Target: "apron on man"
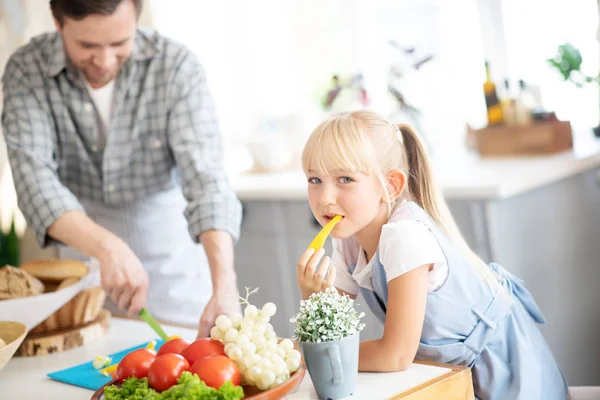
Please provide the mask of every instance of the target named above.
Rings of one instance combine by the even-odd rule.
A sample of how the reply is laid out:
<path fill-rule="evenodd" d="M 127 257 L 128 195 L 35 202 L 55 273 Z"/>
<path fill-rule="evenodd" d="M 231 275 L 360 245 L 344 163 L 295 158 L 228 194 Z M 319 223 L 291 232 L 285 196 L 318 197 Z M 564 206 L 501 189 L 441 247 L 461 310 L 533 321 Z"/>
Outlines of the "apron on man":
<path fill-rule="evenodd" d="M 177 187 L 138 202 L 119 207 L 110 206 L 80 199 L 89 217 L 125 241 L 140 260 L 149 278 L 147 309 L 158 319 L 197 327 L 203 310 L 212 295 L 211 274 L 203 247 L 191 240 L 183 213 L 186 203 L 181 193 L 181 188 Z M 69 247 L 61 247 L 59 251 L 60 258 L 88 260 L 88 257 Z M 114 313 L 123 314 L 109 298 L 106 307 Z"/>

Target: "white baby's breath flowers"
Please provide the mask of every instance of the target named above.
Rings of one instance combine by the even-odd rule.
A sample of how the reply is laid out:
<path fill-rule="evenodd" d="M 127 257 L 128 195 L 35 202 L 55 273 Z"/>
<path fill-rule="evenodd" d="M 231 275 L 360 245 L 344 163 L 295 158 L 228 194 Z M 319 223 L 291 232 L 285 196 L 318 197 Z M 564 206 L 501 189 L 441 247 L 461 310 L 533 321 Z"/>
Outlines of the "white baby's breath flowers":
<path fill-rule="evenodd" d="M 321 292 L 312 294 L 307 300 L 302 300 L 300 304 L 300 309 L 296 316 L 290 319 L 294 326 L 294 330 L 295 338 L 301 342 L 314 342 L 318 343 L 327 341 L 340 340 L 346 337 L 351 336 L 360 331 L 364 328 L 364 324 L 360 322 L 360 318 L 364 317 L 364 313 L 358 313 L 354 307 L 354 300 L 346 295 L 341 295 L 333 288 L 329 288 Z"/>

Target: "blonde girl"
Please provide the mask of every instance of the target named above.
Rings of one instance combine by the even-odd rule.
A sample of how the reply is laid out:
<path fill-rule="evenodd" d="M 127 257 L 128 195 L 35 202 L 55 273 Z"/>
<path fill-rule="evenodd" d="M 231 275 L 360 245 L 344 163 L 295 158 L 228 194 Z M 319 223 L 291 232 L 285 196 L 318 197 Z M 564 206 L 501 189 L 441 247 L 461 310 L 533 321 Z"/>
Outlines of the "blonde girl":
<path fill-rule="evenodd" d="M 472 368 L 475 396 L 480 399 L 566 399 L 568 390 L 564 377 L 537 326 L 545 320 L 523 283 L 497 264 L 487 265 L 468 248 L 455 225 L 433 180 L 428 158 L 418 137 L 408 125 L 393 125 L 377 114 L 365 110 L 332 117 L 318 126 L 307 141 L 302 158 L 303 168 L 308 180 L 308 198 L 313 215 L 323 226 L 336 214 L 344 217 L 332 231 L 333 253 L 330 260 L 322 251 L 306 251 L 298 261 L 297 276 L 303 299 L 331 285 L 354 299 L 360 292 L 371 311 L 385 324 L 382 339 L 361 342 L 359 368 L 363 371 L 397 371 L 405 369 L 416 359 L 464 365 Z"/>

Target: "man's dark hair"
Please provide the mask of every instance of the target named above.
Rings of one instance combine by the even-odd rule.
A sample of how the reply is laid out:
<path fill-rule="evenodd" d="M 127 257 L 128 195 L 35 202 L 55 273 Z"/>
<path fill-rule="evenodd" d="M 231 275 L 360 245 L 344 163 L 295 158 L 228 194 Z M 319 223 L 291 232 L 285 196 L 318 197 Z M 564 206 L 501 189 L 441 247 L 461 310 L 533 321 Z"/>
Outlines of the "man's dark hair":
<path fill-rule="evenodd" d="M 92 14 L 111 15 L 120 4 L 124 1 L 133 1 L 135 6 L 138 18 L 141 12 L 143 0 L 50 0 L 50 7 L 54 17 L 62 27 L 65 17 L 66 17 L 76 20 L 80 20 Z"/>

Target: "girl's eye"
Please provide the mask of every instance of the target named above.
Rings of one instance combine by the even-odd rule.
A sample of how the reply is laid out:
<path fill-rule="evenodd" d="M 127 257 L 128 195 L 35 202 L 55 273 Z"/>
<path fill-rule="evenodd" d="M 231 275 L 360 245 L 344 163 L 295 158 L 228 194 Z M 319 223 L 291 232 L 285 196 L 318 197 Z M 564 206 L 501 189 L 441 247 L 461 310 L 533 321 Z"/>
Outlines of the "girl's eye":
<path fill-rule="evenodd" d="M 351 178 L 347 177 L 342 177 L 340 178 L 339 179 L 340 183 L 349 183 L 353 181 Z"/>
<path fill-rule="evenodd" d="M 309 183 L 316 184 L 322 183 L 320 182 L 322 181 L 318 178 L 314 177 L 313 178 L 309 178 Z"/>

